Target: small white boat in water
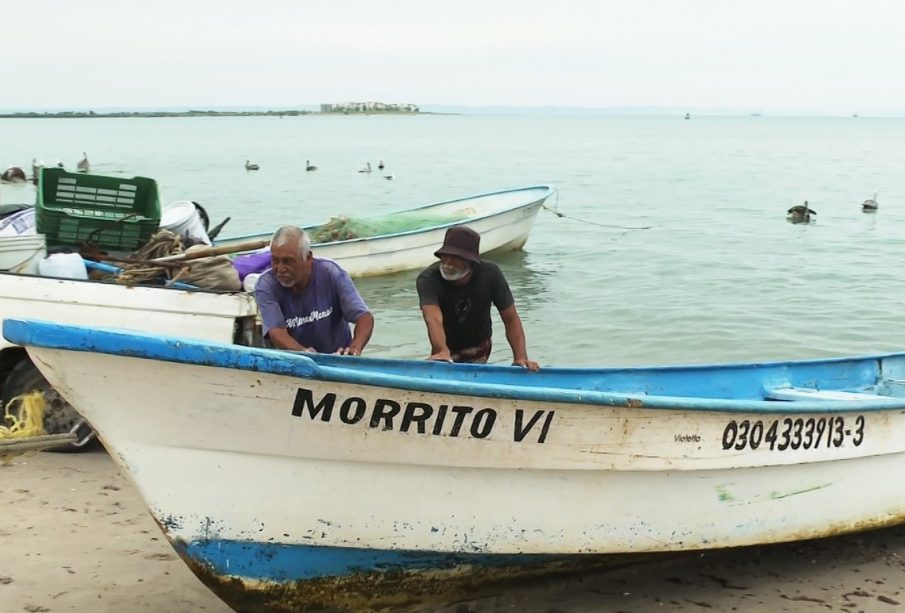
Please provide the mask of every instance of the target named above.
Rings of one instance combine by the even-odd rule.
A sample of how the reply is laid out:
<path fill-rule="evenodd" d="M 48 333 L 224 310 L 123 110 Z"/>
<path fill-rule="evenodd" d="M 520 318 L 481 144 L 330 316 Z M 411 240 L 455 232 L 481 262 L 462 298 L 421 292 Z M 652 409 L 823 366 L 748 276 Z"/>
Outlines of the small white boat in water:
<path fill-rule="evenodd" d="M 330 223 L 304 227 L 312 237 L 313 251 L 316 256 L 335 260 L 353 277 L 374 276 L 425 267 L 437 260 L 434 253 L 442 243 L 447 228 L 458 225 L 466 225 L 481 234 L 481 253 L 520 249 L 527 241 L 536 216 L 541 207 L 557 191 L 551 186 L 542 185 L 506 190 L 457 199 L 400 211 L 377 217 L 369 217 L 359 220 L 364 227 L 371 226 L 378 228 L 376 234 L 365 234 L 354 238 L 317 240 L 323 233 L 319 231 Z M 269 239 L 271 232 L 217 239 L 216 245 L 233 245 L 257 239 Z"/>
<path fill-rule="evenodd" d="M 52 384 L 94 423 L 112 456 L 129 473 L 168 539 L 195 573 L 237 611 L 353 610 L 410 601 L 414 596 L 569 564 L 590 563 L 596 555 L 724 548 L 821 537 L 905 522 L 905 487 L 894 476 L 905 470 L 905 354 L 772 363 L 601 369 L 551 368 L 532 373 L 520 368 L 369 359 L 275 351 L 155 335 L 6 318 L 2 331 L 9 341 L 22 345 Z"/>

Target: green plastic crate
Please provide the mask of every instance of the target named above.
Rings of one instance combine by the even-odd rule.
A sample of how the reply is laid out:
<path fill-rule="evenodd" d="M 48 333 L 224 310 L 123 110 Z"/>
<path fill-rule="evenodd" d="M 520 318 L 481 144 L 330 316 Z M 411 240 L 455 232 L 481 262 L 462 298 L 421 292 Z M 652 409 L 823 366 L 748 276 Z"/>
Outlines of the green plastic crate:
<path fill-rule="evenodd" d="M 87 242 L 103 248 L 118 250 L 134 250 L 149 239 L 157 231 L 160 220 L 160 206 L 156 182 L 152 179 L 141 177 L 124 178 L 87 174 L 69 173 L 62 169 L 51 168 L 42 170 L 39 176 L 37 192 L 36 219 L 37 231 L 46 235 L 48 244 L 77 246 Z"/>

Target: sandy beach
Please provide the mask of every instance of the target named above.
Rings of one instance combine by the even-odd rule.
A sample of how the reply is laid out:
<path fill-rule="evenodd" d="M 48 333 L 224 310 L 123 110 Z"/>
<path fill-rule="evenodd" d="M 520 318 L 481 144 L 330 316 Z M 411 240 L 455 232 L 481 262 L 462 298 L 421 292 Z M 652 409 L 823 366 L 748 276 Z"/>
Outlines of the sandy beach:
<path fill-rule="evenodd" d="M 229 612 L 229 608 L 203 586 L 174 553 L 145 508 L 133 486 L 103 450 L 77 455 L 42 453 L 19 457 L 0 469 L 0 495 L 6 507 L 0 529 L 0 611 L 32 613 L 70 611 L 182 613 L 188 611 Z M 670 611 L 796 611 L 893 612 L 905 606 L 905 526 L 831 539 L 758 548 L 667 556 L 565 578 L 536 579 L 465 601 L 418 610 L 451 613 L 522 611 L 539 613 L 601 611 L 623 612 Z"/>

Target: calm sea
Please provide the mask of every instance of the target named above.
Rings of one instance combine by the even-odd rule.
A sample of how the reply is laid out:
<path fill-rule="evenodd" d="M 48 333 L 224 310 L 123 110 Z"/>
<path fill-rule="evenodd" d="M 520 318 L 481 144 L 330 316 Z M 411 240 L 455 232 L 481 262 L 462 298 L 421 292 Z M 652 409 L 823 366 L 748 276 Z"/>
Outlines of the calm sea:
<path fill-rule="evenodd" d="M 30 166 L 33 156 L 50 165 L 61 159 L 71 169 L 86 150 L 95 173 L 150 176 L 159 182 L 163 204 L 187 198 L 204 204 L 215 222 L 230 215 L 224 235 L 268 231 L 283 223 L 312 224 L 338 214 L 375 214 L 510 187 L 548 182 L 558 188 L 560 218 L 542 210 L 524 251 L 496 257 L 507 275 L 526 329 L 530 355 L 545 365 L 623 365 L 744 361 L 833 356 L 905 349 L 905 328 L 901 327 L 905 285 L 905 119 L 724 117 L 560 117 L 423 115 L 362 117 L 97 119 L 0 120 L 0 165 Z M 367 355 L 407 358 L 426 357 L 429 348 L 414 291 L 416 271 L 357 282 L 378 323 Z M 794 226 L 785 220 L 786 209 L 805 200 L 817 211 L 817 223 Z M 0 186 L 0 202 L 9 203 L 34 199 L 30 186 Z M 510 355 L 498 317 L 492 361 L 506 362 Z M 877 192 L 878 213 L 862 214 L 860 203 Z M 386 181 L 375 167 L 382 158 L 396 180 Z M 246 158 L 261 165 L 259 172 L 244 171 Z M 369 160 L 376 171 L 369 175 L 356 173 Z M 319 169 L 306 174 L 306 159 Z"/>

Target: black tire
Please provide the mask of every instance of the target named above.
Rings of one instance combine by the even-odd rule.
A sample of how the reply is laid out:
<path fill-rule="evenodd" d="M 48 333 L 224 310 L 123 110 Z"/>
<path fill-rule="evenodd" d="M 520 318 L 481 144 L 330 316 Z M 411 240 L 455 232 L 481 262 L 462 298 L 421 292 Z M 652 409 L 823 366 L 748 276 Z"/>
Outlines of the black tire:
<path fill-rule="evenodd" d="M 76 424 L 84 418 L 51 386 L 40 372 L 29 359 L 25 358 L 12 369 L 4 384 L 2 396 L 4 411 L 12 398 L 35 391 L 43 391 L 45 400 L 44 423 L 45 431 L 49 434 L 69 433 Z M 71 445 L 62 445 L 48 449 L 48 451 L 67 453 L 74 453 L 96 448 L 100 446 L 95 435 L 91 441 L 81 446 Z M 87 432 L 86 427 L 81 430 Z"/>

